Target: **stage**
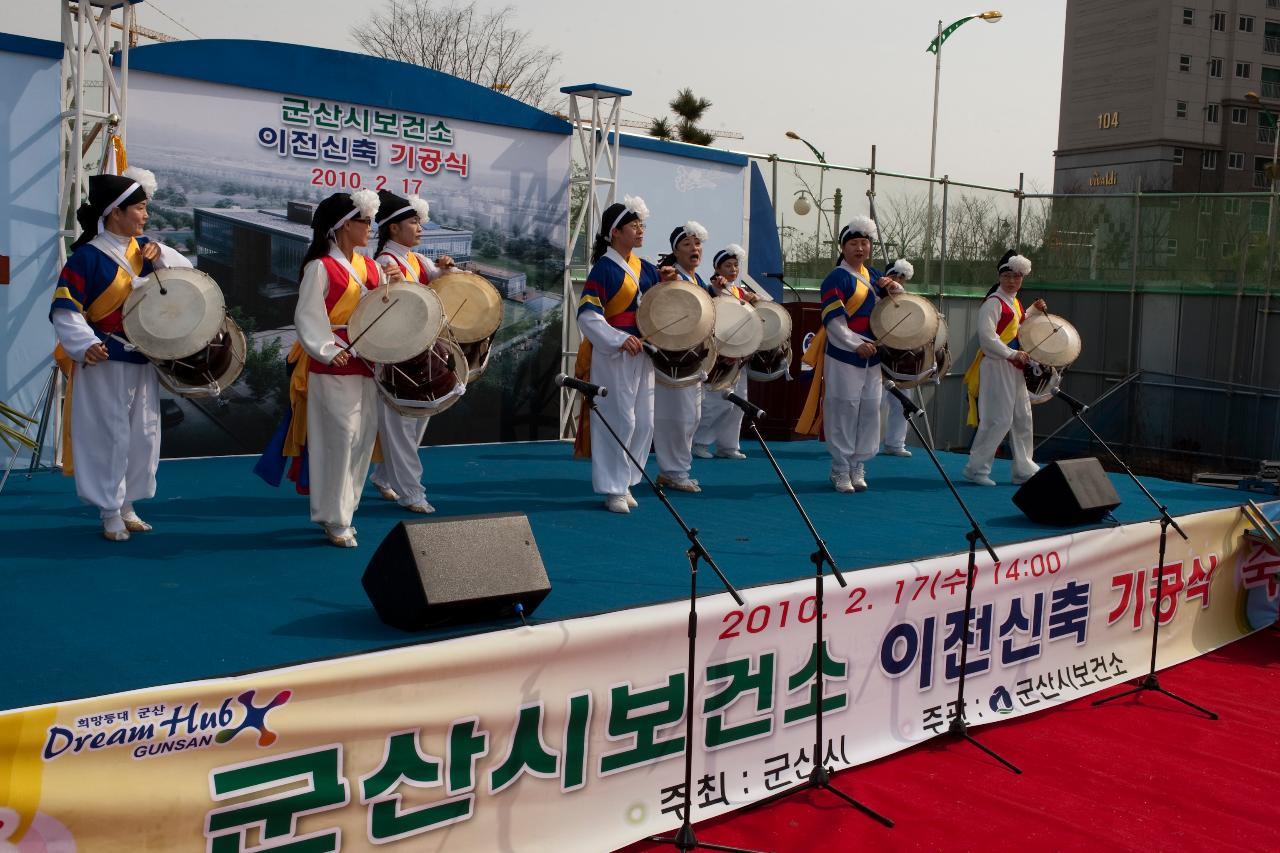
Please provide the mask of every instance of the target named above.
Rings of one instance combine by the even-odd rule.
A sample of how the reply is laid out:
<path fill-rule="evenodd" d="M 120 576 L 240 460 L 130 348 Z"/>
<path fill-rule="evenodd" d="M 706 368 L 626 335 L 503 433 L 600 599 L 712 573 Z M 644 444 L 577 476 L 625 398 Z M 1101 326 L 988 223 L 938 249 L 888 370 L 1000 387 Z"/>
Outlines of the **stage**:
<path fill-rule="evenodd" d="M 78 503 L 72 480 L 52 472 L 12 476 L 0 499 L 0 536 L 6 544 L 4 643 L 8 652 L 0 663 L 0 710 L 251 671 L 509 627 L 509 621 L 408 635 L 378 621 L 360 585 L 360 574 L 384 536 L 398 521 L 418 519 L 367 487 L 356 520 L 361 546 L 351 550 L 333 549 L 307 517 L 307 501 L 287 486 L 274 490 L 251 473 L 253 457 L 224 457 L 162 461 L 156 498 L 138 506 L 155 531 L 115 545 L 101 539 L 95 511 Z M 684 536 L 644 484 L 633 490 L 641 503 L 628 517 L 608 513 L 590 487 L 589 463 L 573 460 L 570 444 L 543 442 L 423 448 L 428 494 L 438 517 L 500 512 L 526 513 L 553 589 L 530 622 L 542 623 L 687 598 L 688 576 Z M 828 455 L 818 441 L 770 445 L 843 570 L 864 569 L 963 551 L 967 523 L 921 449 L 910 459 L 881 456 L 868 463 L 869 492 L 843 496 L 829 488 Z M 693 476 L 702 482 L 702 494 L 671 493 L 674 503 L 734 584 L 742 589 L 810 576 L 812 542 L 758 446 L 744 442 L 747 461 L 695 459 Z M 943 464 L 995 546 L 1072 532 L 1031 523 L 1012 505 L 1007 460 L 996 460 L 997 488 L 974 487 L 959 478 L 966 456 L 943 453 Z M 1235 505 L 1243 499 L 1237 491 L 1149 479 L 1147 486 L 1175 517 Z M 1124 525 L 1158 516 L 1127 478 L 1111 475 L 1123 502 L 1114 515 Z M 711 571 L 699 578 L 704 594 L 723 591 Z"/>

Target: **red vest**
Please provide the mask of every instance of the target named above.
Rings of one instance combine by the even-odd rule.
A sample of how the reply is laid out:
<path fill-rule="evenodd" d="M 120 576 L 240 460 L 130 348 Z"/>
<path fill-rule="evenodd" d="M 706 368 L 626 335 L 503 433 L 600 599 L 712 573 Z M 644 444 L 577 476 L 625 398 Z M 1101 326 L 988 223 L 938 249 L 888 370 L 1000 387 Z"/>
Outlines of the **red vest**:
<path fill-rule="evenodd" d="M 321 259 L 329 278 L 329 287 L 326 293 L 325 302 L 326 311 L 333 321 L 332 312 L 348 288 L 350 273 L 338 260 L 330 256 L 326 256 Z M 314 358 L 309 360 L 309 370 L 313 373 L 331 375 L 355 375 L 372 377 L 372 371 L 362 359 L 354 358 L 341 367 L 323 363 Z M 376 288 L 379 283 L 379 267 L 373 260 L 357 253 L 352 264 L 359 270 L 359 264 L 364 263 L 366 280 L 364 285 L 366 289 Z M 346 328 L 334 330 L 335 335 L 345 342 L 350 340 Z M 337 322 L 345 324 L 345 318 Z"/>

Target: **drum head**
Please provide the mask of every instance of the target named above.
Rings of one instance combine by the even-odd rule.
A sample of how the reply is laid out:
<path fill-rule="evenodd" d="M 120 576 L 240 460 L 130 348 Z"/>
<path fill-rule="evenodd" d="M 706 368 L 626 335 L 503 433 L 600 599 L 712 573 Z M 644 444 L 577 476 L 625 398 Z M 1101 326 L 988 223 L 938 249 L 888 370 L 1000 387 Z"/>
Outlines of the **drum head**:
<path fill-rule="evenodd" d="M 756 311 L 761 317 L 764 329 L 760 346 L 760 350 L 773 350 L 781 346 L 790 340 L 792 328 L 792 321 L 790 315 L 783 306 L 776 302 L 760 300 L 754 306 Z"/>
<path fill-rule="evenodd" d="M 722 295 L 714 299 L 714 334 L 720 356 L 732 358 L 743 358 L 754 354 L 760 347 L 764 330 L 763 322 L 754 308 L 731 295 Z"/>
<path fill-rule="evenodd" d="M 462 345 L 484 340 L 494 334 L 501 324 L 503 313 L 502 300 L 498 291 L 488 280 L 477 274 L 464 271 L 456 271 L 444 275 L 431 282 L 429 286 L 438 295 L 443 306 L 446 321 L 454 338 Z"/>
<path fill-rule="evenodd" d="M 158 269 L 147 277 L 142 285 L 131 292 L 124 303 L 124 330 L 130 341 L 145 355 L 154 360 L 167 360 L 187 357 L 203 349 L 220 330 L 225 316 L 225 305 L 222 291 L 209 275 L 193 268 Z"/>
<path fill-rule="evenodd" d="M 934 351 L 946 349 L 949 342 L 949 332 L 947 323 L 945 318 L 942 314 L 938 314 L 938 330 L 934 339 Z"/>
<path fill-rule="evenodd" d="M 424 352 L 437 339 L 443 324 L 444 311 L 440 299 L 434 291 L 415 283 L 402 282 L 378 288 L 361 299 L 348 322 L 348 337 L 353 341 L 360 338 L 354 347 L 358 353 L 372 361 L 382 363 L 395 363 L 408 360 Z"/>
<path fill-rule="evenodd" d="M 1073 363 L 1081 354 L 1082 344 L 1078 331 L 1068 321 L 1057 315 L 1037 313 L 1029 317 L 1020 325 L 1018 335 L 1020 347 L 1029 357 L 1043 365 L 1064 368 Z"/>
<path fill-rule="evenodd" d="M 703 344 L 712 336 L 715 314 L 711 296 L 699 286 L 686 281 L 673 281 L 657 285 L 643 295 L 637 315 L 637 324 L 643 336 L 661 350 L 682 351 Z"/>
<path fill-rule="evenodd" d="M 870 318 L 871 329 L 878 342 L 888 347 L 901 350 L 913 350 L 933 341 L 937 332 L 938 324 L 937 310 L 929 300 L 913 294 L 901 293 L 877 300 Z"/>

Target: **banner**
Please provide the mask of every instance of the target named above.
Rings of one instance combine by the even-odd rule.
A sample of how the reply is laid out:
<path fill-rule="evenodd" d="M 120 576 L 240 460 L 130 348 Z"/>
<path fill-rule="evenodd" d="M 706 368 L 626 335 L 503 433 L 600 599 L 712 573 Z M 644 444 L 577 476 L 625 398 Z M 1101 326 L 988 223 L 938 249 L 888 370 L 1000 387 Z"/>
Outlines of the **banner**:
<path fill-rule="evenodd" d="M 22 851 L 257 850 L 602 851 L 679 826 L 684 750 L 687 603 L 677 602 L 228 678 L 151 689 L 0 714 L 0 840 Z M 825 580 L 824 648 L 815 648 L 815 584 L 803 580 L 747 590 L 743 609 L 718 590 L 699 599 L 692 802 L 696 821 L 726 812 L 805 779 L 813 765 L 813 722 L 819 700 L 827 715 L 822 759 L 838 769 L 895 753 L 945 731 L 957 691 L 966 554 L 958 555 L 847 573 L 847 588 Z M 1152 522 L 1001 546 L 998 564 L 979 554 L 967 659 L 966 716 L 978 725 L 1040 711 L 1145 674 L 1151 638 L 1159 524 Z M 1247 524 L 1235 508 L 1180 518 L 1188 543 L 1170 532 L 1161 618 L 1160 666 L 1174 665 L 1234 640 L 1276 619 L 1278 560 L 1242 537 Z M 656 572 L 687 571 L 677 554 Z M 814 689 L 817 666 L 825 673 L 822 696 Z"/>

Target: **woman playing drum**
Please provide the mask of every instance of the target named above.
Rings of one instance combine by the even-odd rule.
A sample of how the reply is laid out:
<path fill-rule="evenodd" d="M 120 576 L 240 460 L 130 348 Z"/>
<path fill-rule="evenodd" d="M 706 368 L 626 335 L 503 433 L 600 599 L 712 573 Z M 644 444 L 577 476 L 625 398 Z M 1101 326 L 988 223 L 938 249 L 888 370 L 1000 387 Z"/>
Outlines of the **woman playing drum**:
<path fill-rule="evenodd" d="M 882 454 L 886 455 L 906 458 L 912 455 L 905 447 L 908 426 L 901 404 L 895 395 L 882 393 L 882 413 L 884 417 L 884 430 Z M 906 259 L 898 259 L 881 277 L 901 285 L 910 280 L 914 273 L 913 266 Z"/>
<path fill-rule="evenodd" d="M 704 396 L 701 409 L 701 418 L 693 438 L 692 455 L 701 458 L 714 458 L 746 459 L 746 455 L 740 451 L 739 441 L 743 411 L 717 393 Z M 727 294 L 754 305 L 758 297 L 746 287 L 738 283 L 739 275 L 746 261 L 745 249 L 735 244 L 731 244 L 714 255 L 713 262 L 715 273 L 710 281 L 714 297 Z M 743 399 L 747 399 L 748 371 L 742 369 L 731 391 Z M 717 448 L 713 455 L 711 449 L 712 443 Z"/>
<path fill-rule="evenodd" d="M 989 293 L 979 310 L 977 325 L 979 350 L 964 378 L 969 400 L 969 424 L 978 426 L 963 477 L 977 485 L 996 486 L 990 474 L 995 454 L 1004 437 L 1009 435 L 1012 454 L 1012 482 L 1020 485 L 1039 470 L 1032 458 L 1033 426 L 1030 401 L 1024 373 L 1029 357 L 1020 348 L 1017 336 L 1019 326 L 1027 314 L 1017 297 L 1025 276 L 1031 272 L 1031 262 L 1011 249 L 1007 251 L 998 263 L 999 282 Z M 1033 304 L 1032 311 L 1047 312 L 1044 300 L 1040 299 Z"/>
<path fill-rule="evenodd" d="M 427 500 L 422 481 L 423 469 L 419 451 L 429 418 L 407 417 L 394 410 L 383 398 L 378 403 L 378 432 L 383 461 L 375 465 L 370 478 L 385 500 L 394 500 L 413 513 L 431 513 L 435 510 Z M 405 198 L 384 190 L 379 192 L 379 206 L 376 223 L 378 237 L 375 258 L 385 269 L 390 264 L 399 269 L 405 280 L 425 284 L 454 268 L 453 258 L 445 255 L 436 262 L 413 251 L 421 238 L 422 227 L 429 219 L 429 203 L 415 195 Z"/>
<path fill-rule="evenodd" d="M 74 474 L 78 497 L 99 509 L 105 539 L 125 542 L 131 533 L 152 530 L 134 511 L 134 502 L 154 496 L 160 446 L 159 386 L 156 370 L 146 357 L 130 348 L 123 334 L 123 305 L 137 279 L 165 266 L 191 266 L 181 255 L 141 236 L 148 220 L 148 202 L 157 188 L 152 172 L 130 168 L 122 175 L 94 175 L 89 178 L 89 198 L 76 213 L 82 231 L 59 278 L 49 315 L 59 344 L 54 356 L 70 383 L 64 400 L 64 474 Z"/>

